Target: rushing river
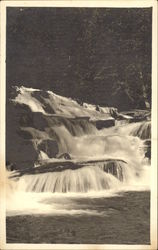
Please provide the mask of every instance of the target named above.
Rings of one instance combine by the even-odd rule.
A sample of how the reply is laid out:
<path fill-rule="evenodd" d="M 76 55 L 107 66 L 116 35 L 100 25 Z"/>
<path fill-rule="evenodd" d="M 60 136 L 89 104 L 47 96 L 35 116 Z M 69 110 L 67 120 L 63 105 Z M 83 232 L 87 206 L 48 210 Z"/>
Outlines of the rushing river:
<path fill-rule="evenodd" d="M 85 104 L 81 107 L 75 102 L 67 98 L 57 96 L 50 92 L 47 93 L 48 96 L 37 95 L 38 93 L 31 89 L 21 88 L 20 92 L 13 102 L 28 105 L 32 113 L 37 112 L 42 114 L 45 118 L 48 125 L 43 130 L 35 126 L 25 126 L 22 129 L 31 135 L 31 140 L 36 151 L 38 151 L 38 161 L 34 164 L 34 168 L 38 170 L 42 165 L 43 169 L 47 164 L 56 164 L 61 170 L 38 172 L 29 174 L 24 171 L 22 175 L 16 176 L 17 170 L 8 173 L 9 181 L 7 192 L 7 216 L 34 214 L 52 214 L 59 215 L 68 214 L 72 215 L 77 214 L 87 214 L 96 215 L 99 213 L 92 207 L 83 207 L 82 202 L 85 198 L 91 201 L 95 198 L 102 199 L 102 198 L 119 196 L 128 191 L 142 191 L 150 189 L 150 160 L 146 157 L 147 147 L 147 141 L 149 141 L 151 136 L 151 130 L 150 121 L 133 123 L 120 125 L 118 122 L 115 126 L 98 130 L 93 123 L 85 119 L 79 120 L 76 117 L 81 116 L 89 116 L 98 119 L 100 115 L 107 116 L 108 110 L 102 108 L 99 114 L 92 105 Z M 59 149 L 58 155 L 67 154 L 70 159 L 61 159 L 58 157 L 50 157 L 47 150 L 39 150 L 39 146 L 45 139 L 49 140 L 52 139 L 56 141 Z M 80 163 L 80 166 L 74 169 L 68 166 L 72 164 L 74 165 Z M 75 115 L 74 120 L 66 118 L 63 115 L 71 116 Z M 50 115 L 50 109 L 56 114 Z M 76 200 L 76 198 L 80 200 L 79 204 Z M 66 168 L 62 167 L 66 164 Z M 47 103 L 47 110 L 45 108 Z"/>

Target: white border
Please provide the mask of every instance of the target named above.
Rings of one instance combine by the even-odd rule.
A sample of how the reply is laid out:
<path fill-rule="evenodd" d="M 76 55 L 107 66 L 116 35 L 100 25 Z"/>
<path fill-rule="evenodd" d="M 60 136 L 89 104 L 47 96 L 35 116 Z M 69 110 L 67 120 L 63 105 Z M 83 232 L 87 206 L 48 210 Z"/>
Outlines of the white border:
<path fill-rule="evenodd" d="M 157 0 L 153 1 L 149 0 L 145 1 L 141 0 L 137 1 L 133 0 L 116 1 L 110 0 L 92 1 L 94 0 L 80 1 L 75 0 L 67 1 L 68 0 L 63 1 L 57 0 L 59 1 L 20 1 L 2 1 L 1 4 L 1 65 L 0 99 L 1 101 L 0 110 L 0 193 L 1 197 L 0 206 L 0 249 L 4 250 L 5 249 L 11 250 L 18 249 L 85 249 L 91 249 L 95 250 L 102 249 L 115 249 L 120 250 L 124 249 L 128 250 L 129 249 L 143 250 L 148 249 L 156 250 L 157 248 L 157 179 L 157 103 L 157 35 Z M 150 225 L 151 241 L 151 245 L 83 245 L 53 244 L 6 244 L 6 225 L 5 220 L 6 216 L 5 211 L 5 166 L 5 117 L 6 93 L 5 82 L 6 74 L 5 70 L 6 48 L 6 7 L 14 7 L 12 6 L 27 7 L 91 7 L 89 8 L 98 7 L 115 7 L 113 8 L 133 7 L 137 8 L 153 7 L 153 14 L 152 37 L 152 156 L 151 167 L 152 171 L 151 178 L 151 220 Z"/>
<path fill-rule="evenodd" d="M 152 27 L 152 121 L 152 143 L 151 168 L 152 169 L 151 174 L 151 200 L 150 198 L 151 203 L 150 207 L 151 211 L 150 216 L 150 228 L 151 244 L 152 246 L 157 246 L 157 194 L 157 166 L 157 146 L 157 142 L 158 116 L 158 103 L 157 94 L 158 96 L 157 87 L 158 82 L 157 73 L 157 55 L 158 57 L 157 50 L 158 43 L 157 36 L 157 20 L 158 22 L 157 15 L 158 5 L 155 5 L 155 8 L 153 8 L 152 21 L 153 26 Z M 157 249 L 156 247 L 154 248 Z"/>
<path fill-rule="evenodd" d="M 3 9 L 1 3 L 1 13 L 0 11 L 1 17 L 1 23 L 0 31 L 1 31 L 0 35 L 1 41 L 0 46 L 1 44 L 0 51 L 0 56 L 1 54 L 0 61 L 0 111 L 0 231 L 1 229 L 0 236 L 0 249 L 6 249 L 4 248 L 6 236 L 6 220 L 5 222 L 6 215 L 5 210 L 6 212 L 6 206 L 5 201 L 6 203 L 5 182 L 6 178 L 5 177 L 5 130 L 5 114 L 6 94 L 5 82 L 6 76 L 5 66 L 6 54 L 6 45 L 5 47 L 6 41 L 6 20 L 5 16 L 6 10 L 3 6 Z"/>

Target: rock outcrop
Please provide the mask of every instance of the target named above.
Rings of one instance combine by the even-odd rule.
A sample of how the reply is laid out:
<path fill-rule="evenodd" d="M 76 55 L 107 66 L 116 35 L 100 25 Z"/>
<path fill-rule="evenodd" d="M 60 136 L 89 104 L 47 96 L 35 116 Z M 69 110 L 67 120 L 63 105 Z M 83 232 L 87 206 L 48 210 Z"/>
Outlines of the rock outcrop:
<path fill-rule="evenodd" d="M 69 169 L 76 171 L 75 170 L 89 166 L 92 168 L 98 167 L 102 169 L 105 172 L 110 173 L 120 180 L 121 181 L 123 181 L 124 177 L 124 173 L 123 175 L 124 169 L 122 169 L 127 167 L 127 163 L 125 161 L 117 159 L 109 159 L 82 161 L 77 161 L 61 159 L 54 161 L 48 161 L 50 162 L 45 161 L 41 162 L 41 165 L 35 168 L 31 169 L 24 169 L 26 170 L 21 169 L 14 173 L 12 177 L 18 177 L 18 176 L 43 173 L 54 172 L 60 172 Z"/>
<path fill-rule="evenodd" d="M 38 146 L 38 150 L 41 150 L 46 153 L 49 158 L 55 158 L 59 152 L 58 145 L 56 141 L 49 139 L 50 140 L 46 139 L 48 140 L 43 140 Z"/>
<path fill-rule="evenodd" d="M 95 121 L 94 122 L 97 129 L 100 130 L 104 128 L 106 128 L 110 127 L 115 126 L 115 119 L 113 118 L 109 118 L 111 119 L 99 119 Z"/>
<path fill-rule="evenodd" d="M 66 153 L 64 153 L 58 156 L 58 159 L 62 159 L 71 160 L 71 158 L 70 154 Z"/>
<path fill-rule="evenodd" d="M 91 133 L 98 129 L 114 126 L 115 122 L 114 116 L 117 114 L 117 109 L 112 108 L 98 107 L 97 110 L 95 105 L 89 104 L 80 105 L 80 104 L 70 98 L 68 98 L 57 95 L 50 91 L 36 90 L 22 87 L 20 88 L 14 88 L 12 94 L 12 100 L 7 100 L 7 119 L 6 140 L 7 144 L 6 151 L 6 159 L 13 164 L 15 169 L 31 168 L 41 160 L 41 152 L 43 152 L 42 157 L 54 158 L 60 154 L 60 158 L 67 159 L 71 159 L 70 155 L 66 152 L 60 152 L 59 147 L 60 140 L 62 140 L 60 134 L 56 133 L 56 128 L 64 127 L 65 131 L 73 136 L 79 136 Z"/>

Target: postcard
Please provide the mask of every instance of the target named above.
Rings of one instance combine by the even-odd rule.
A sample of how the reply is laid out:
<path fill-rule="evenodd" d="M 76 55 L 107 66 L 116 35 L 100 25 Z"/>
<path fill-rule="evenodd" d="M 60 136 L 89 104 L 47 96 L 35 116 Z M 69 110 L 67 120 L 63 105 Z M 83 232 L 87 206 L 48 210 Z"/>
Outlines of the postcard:
<path fill-rule="evenodd" d="M 0 246 L 1 250 L 26 249 L 115 249 L 119 250 L 126 249 L 157 249 L 157 71 L 157 1 L 57 1 L 1 1 L 1 80 L 0 91 L 1 97 L 0 136 L 1 140 L 0 155 L 0 184 L 1 188 L 0 221 Z"/>

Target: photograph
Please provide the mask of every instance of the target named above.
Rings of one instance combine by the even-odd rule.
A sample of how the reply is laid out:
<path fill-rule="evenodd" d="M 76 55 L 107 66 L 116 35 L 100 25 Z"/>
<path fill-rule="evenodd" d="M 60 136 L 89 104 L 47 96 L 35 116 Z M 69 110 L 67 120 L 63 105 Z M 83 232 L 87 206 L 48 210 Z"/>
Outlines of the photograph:
<path fill-rule="evenodd" d="M 142 249 L 157 249 L 156 231 L 157 227 L 157 197 L 156 193 L 157 155 L 156 151 L 157 143 L 157 110 L 156 47 L 156 37 L 155 28 L 157 1 L 131 1 L 127 1 L 124 5 L 116 1 L 112 2 L 108 1 L 53 1 L 2 1 L 1 10 L 1 132 L 2 143 L 0 172 L 1 170 L 2 200 L 5 200 L 0 211 L 1 225 L 4 225 L 1 234 L 1 249 L 94 249 Z"/>

